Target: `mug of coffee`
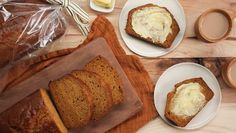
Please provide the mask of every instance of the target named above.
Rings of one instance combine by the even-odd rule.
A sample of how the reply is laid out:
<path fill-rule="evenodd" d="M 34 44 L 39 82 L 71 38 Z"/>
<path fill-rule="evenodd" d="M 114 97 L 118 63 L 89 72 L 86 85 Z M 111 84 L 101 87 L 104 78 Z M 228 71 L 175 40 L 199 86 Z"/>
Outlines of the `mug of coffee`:
<path fill-rule="evenodd" d="M 226 64 L 222 70 L 222 75 L 223 79 L 228 86 L 232 88 L 235 88 L 236 90 L 236 58 L 235 58 L 228 63 L 226 63 Z"/>
<path fill-rule="evenodd" d="M 214 43 L 212 42 L 217 42 L 226 38 L 227 38 L 230 33 L 232 29 L 233 23 L 233 21 L 236 17 L 236 12 L 233 12 L 229 13 L 229 11 L 227 11 L 220 9 L 209 9 L 199 16 L 199 17 L 195 24 L 195 32 L 198 38 L 204 41 Z"/>

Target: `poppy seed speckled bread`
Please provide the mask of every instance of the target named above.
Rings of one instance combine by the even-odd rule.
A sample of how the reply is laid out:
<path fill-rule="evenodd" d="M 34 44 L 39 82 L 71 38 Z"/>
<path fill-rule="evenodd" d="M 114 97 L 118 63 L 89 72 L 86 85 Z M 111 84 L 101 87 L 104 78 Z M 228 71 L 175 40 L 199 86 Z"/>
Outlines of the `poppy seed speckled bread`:
<path fill-rule="evenodd" d="M 64 126 L 60 118 L 49 97 L 45 89 L 40 89 L 28 96 L 0 114 L 0 132 L 3 133 L 56 133 L 66 133 L 68 132 L 66 128 Z"/>
<path fill-rule="evenodd" d="M 125 30 L 127 34 L 157 46 L 164 48 L 170 48 L 172 44 L 172 43 L 179 32 L 180 30 L 178 24 L 175 19 L 173 15 L 171 14 L 167 8 L 152 4 L 145 4 L 147 5 L 140 6 L 135 8 L 130 11 L 129 11 L 127 23 Z"/>
<path fill-rule="evenodd" d="M 165 111 L 165 117 L 176 124 L 177 126 L 184 127 L 196 116 L 209 101 L 213 98 L 214 94 L 213 92 L 208 86 L 202 78 L 191 78 L 193 79 L 188 79 L 179 83 L 175 85 L 175 89 L 172 91 L 168 93 Z"/>
<path fill-rule="evenodd" d="M 98 56 L 92 60 L 87 64 L 86 64 L 84 69 L 88 71 L 90 71 L 96 73 L 101 76 L 106 83 L 110 86 L 112 94 L 112 99 L 114 104 L 118 104 L 123 102 L 124 98 L 123 93 L 123 87 L 122 82 L 117 72 L 104 57 L 100 56 Z"/>
<path fill-rule="evenodd" d="M 0 68 L 5 66 L 12 61 L 20 59 L 28 53 L 30 53 L 36 50 L 40 47 L 44 47 L 49 43 L 63 35 L 66 29 L 64 21 L 58 13 L 55 8 L 50 8 L 50 5 L 44 0 L 12 0 L 5 3 L 1 4 L 0 13 Z"/>
<path fill-rule="evenodd" d="M 109 87 L 103 80 L 100 76 L 95 73 L 83 70 L 78 70 L 80 71 L 74 71 L 70 74 L 84 82 L 90 89 L 93 97 L 94 108 L 93 109 L 92 119 L 97 120 L 101 118 L 107 114 L 111 109 L 113 102 L 112 104 L 111 90 Z"/>
<path fill-rule="evenodd" d="M 61 78 L 57 80 L 51 81 L 49 84 L 49 88 L 52 98 L 61 117 L 63 121 L 63 122 L 67 128 L 73 128 L 82 127 L 86 125 L 90 120 L 92 115 L 93 109 L 93 98 L 90 91 L 89 87 L 80 80 L 70 75 L 66 75 Z"/>

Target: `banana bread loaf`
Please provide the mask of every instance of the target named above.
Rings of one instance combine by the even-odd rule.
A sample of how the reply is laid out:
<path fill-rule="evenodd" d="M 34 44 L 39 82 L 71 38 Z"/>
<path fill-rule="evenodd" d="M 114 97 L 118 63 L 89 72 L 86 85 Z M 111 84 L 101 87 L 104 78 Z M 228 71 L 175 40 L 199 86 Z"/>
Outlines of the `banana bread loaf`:
<path fill-rule="evenodd" d="M 10 62 L 21 58 L 25 55 L 34 51 L 39 48 L 43 47 L 52 41 L 58 38 L 64 34 L 65 30 L 65 25 L 64 21 L 59 14 L 58 10 L 54 7 L 50 7 L 49 3 L 45 2 L 45 0 L 13 0 L 2 4 L 0 10 L 0 68 L 5 66 Z"/>
<path fill-rule="evenodd" d="M 68 132 L 66 128 L 64 126 L 60 118 L 49 97 L 45 89 L 40 89 L 22 100 L 7 110 L 1 113 L 0 116 L 0 133 L 53 133 L 66 133 Z"/>

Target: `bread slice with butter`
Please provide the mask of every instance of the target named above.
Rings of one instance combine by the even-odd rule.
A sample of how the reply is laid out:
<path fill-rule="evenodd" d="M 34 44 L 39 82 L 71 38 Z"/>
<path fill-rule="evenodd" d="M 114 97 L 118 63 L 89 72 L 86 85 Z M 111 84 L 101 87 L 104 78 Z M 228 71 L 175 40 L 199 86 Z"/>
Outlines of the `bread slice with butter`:
<path fill-rule="evenodd" d="M 112 6 L 112 0 L 93 0 L 94 4 L 101 7 L 107 8 L 111 8 Z"/>
<path fill-rule="evenodd" d="M 213 92 L 208 86 L 202 78 L 191 78 L 193 79 L 188 79 L 179 83 L 175 85 L 175 89 L 172 91 L 168 93 L 165 111 L 165 117 L 177 125 L 177 126 L 184 127 L 196 116 L 209 101 L 213 98 L 214 94 Z"/>
<path fill-rule="evenodd" d="M 172 14 L 169 12 L 167 8 L 152 4 L 145 4 L 147 5 L 140 6 L 131 10 L 128 15 L 128 17 L 127 24 L 125 29 L 126 33 L 127 33 L 132 36 L 150 43 L 163 48 L 170 48 L 172 44 L 172 43 L 179 32 L 180 30 L 178 25 Z"/>

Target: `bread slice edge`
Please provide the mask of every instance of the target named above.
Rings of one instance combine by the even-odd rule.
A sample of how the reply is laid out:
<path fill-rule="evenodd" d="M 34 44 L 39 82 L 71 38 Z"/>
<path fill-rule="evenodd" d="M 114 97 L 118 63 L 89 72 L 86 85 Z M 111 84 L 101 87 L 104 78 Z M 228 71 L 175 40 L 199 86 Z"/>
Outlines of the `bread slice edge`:
<path fill-rule="evenodd" d="M 167 100 L 165 110 L 165 117 L 169 120 L 176 124 L 177 126 L 184 127 L 201 111 L 213 97 L 214 95 L 213 91 L 211 90 L 204 80 L 200 77 L 198 78 L 194 78 L 185 80 L 176 84 L 174 90 L 168 93 L 167 98 Z M 180 116 L 178 116 L 172 113 L 170 107 L 171 107 L 171 103 L 174 96 L 176 92 L 176 89 L 183 84 L 187 84 L 188 83 L 199 83 L 203 88 L 203 90 L 201 90 L 202 93 L 205 97 L 206 102 L 202 108 L 200 109 L 199 110 L 195 115 L 186 117 L 185 118 Z"/>
<path fill-rule="evenodd" d="M 156 6 L 160 7 L 160 6 L 152 4 L 145 4 L 147 5 L 140 6 L 133 9 L 129 11 L 128 16 L 126 27 L 125 29 L 126 33 L 136 38 L 140 39 L 144 41 L 155 45 L 163 48 L 170 48 L 172 44 L 180 30 L 180 29 L 177 22 L 172 14 L 167 8 L 163 7 L 160 8 L 162 8 L 169 12 L 170 16 L 171 14 L 172 19 L 172 23 L 171 27 L 172 29 L 172 33 L 169 34 L 166 39 L 164 43 L 156 42 L 154 43 L 151 38 L 145 38 L 135 32 L 132 27 L 133 27 L 132 24 L 132 16 L 134 12 L 143 8 L 148 7 L 156 7 Z"/>

